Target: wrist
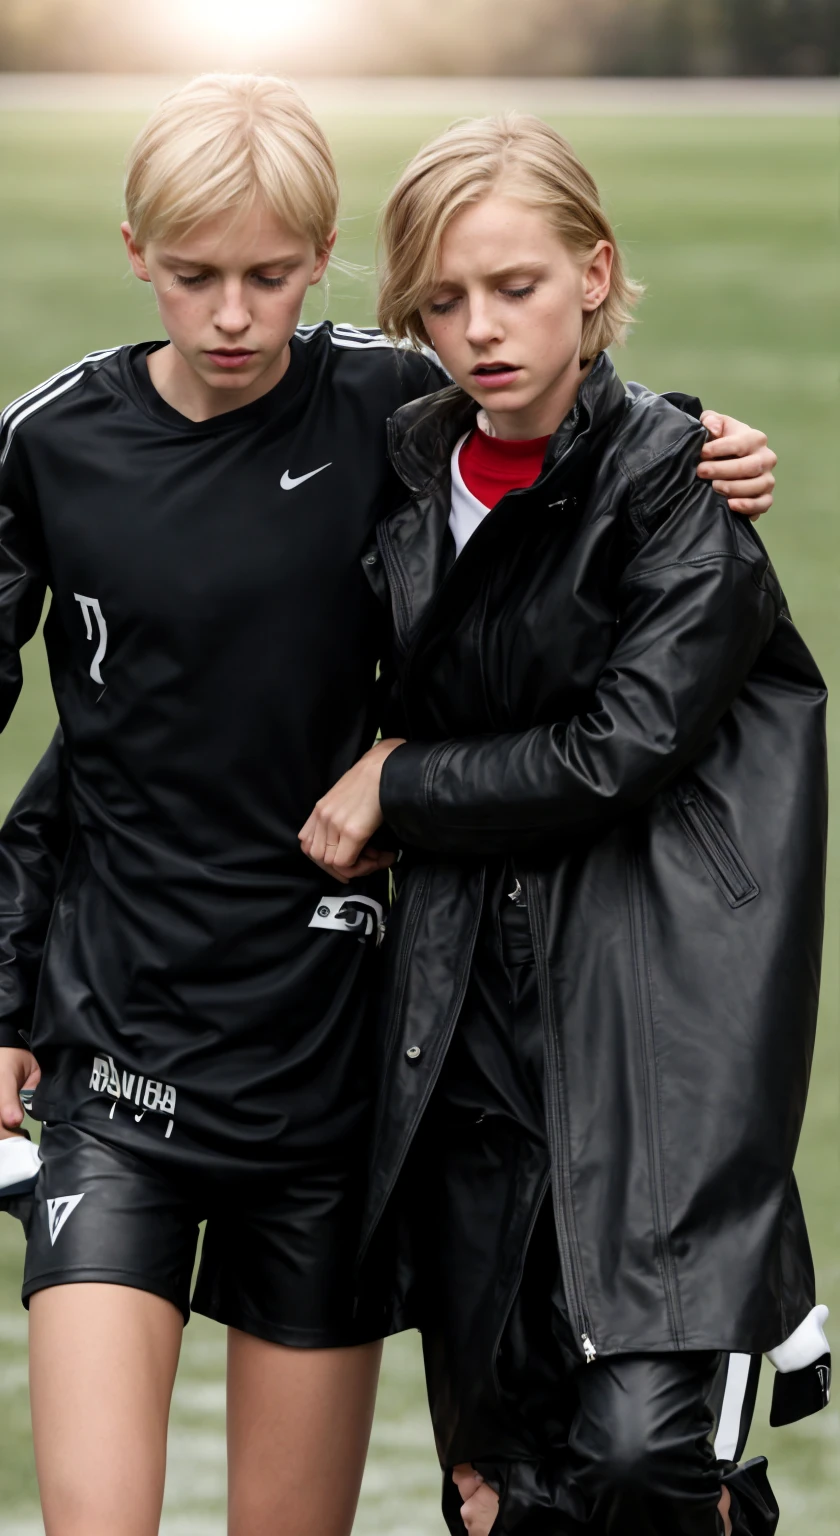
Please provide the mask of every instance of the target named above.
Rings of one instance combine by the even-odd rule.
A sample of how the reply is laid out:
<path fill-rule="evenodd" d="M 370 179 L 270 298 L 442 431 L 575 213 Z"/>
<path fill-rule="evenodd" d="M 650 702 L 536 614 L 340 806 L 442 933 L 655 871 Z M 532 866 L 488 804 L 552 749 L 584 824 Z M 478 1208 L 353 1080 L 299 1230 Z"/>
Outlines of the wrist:
<path fill-rule="evenodd" d="M 368 756 L 377 773 L 381 771 L 382 766 L 393 751 L 406 743 L 403 738 L 387 738 L 376 743 Z"/>

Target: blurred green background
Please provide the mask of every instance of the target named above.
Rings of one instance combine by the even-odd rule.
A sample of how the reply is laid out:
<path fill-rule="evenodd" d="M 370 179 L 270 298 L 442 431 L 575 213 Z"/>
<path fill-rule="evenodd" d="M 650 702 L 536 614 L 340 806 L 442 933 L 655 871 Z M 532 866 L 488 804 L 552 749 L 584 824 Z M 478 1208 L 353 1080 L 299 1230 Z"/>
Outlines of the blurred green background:
<path fill-rule="evenodd" d="M 840 544 L 836 505 L 836 128 L 831 118 L 674 118 L 634 116 L 558 121 L 597 177 L 636 276 L 648 283 L 648 296 L 630 345 L 616 357 L 620 372 L 657 388 L 678 387 L 764 428 L 779 455 L 777 506 L 761 526 L 799 625 L 830 680 L 837 674 Z M 150 290 L 129 278 L 119 235 L 121 162 L 138 121 L 130 116 L 0 113 L 0 402 L 4 403 L 91 349 L 161 334 Z M 363 1536 L 439 1536 L 438 1477 L 425 1408 L 416 1336 L 406 1335 L 389 1345 L 371 1458 L 356 1529 Z M 187 1330 L 173 1416 L 165 1536 L 220 1536 L 224 1529 L 224 1345 L 221 1330 L 196 1317 Z M 838 863 L 835 825 L 819 1050 L 798 1170 L 814 1242 L 821 1299 L 834 1306 L 840 1339 L 840 1232 L 838 1228 Z M 0 1216 L 0 1526 L 5 1536 L 41 1533 L 27 1418 L 25 1317 L 18 1300 L 23 1245 L 17 1223 Z M 827 1536 L 836 1531 L 840 1492 L 840 1428 L 832 1409 L 789 1430 L 769 1431 L 767 1423 L 768 1367 L 750 1450 L 767 1453 L 783 1510 L 780 1536 Z M 326 119 L 345 187 L 339 253 L 369 270 L 373 259 L 374 213 L 395 174 L 421 141 L 442 126 L 441 120 L 364 118 Z M 23 697 L 0 745 L 0 805 L 8 805 L 50 736 L 54 714 L 40 640 L 27 649 Z M 314 291 L 304 316 L 372 323 L 374 282 L 370 272 L 332 275 L 329 293 Z"/>

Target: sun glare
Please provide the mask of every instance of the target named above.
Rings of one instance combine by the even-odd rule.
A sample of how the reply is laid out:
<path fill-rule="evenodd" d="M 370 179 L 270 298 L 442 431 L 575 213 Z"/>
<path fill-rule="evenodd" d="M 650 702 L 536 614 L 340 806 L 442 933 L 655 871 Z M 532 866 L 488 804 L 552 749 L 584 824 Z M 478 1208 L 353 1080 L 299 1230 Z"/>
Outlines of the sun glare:
<path fill-rule="evenodd" d="M 234 48 L 264 41 L 282 43 L 284 38 L 292 42 L 312 34 L 317 27 L 322 6 L 319 0 L 271 0 L 180 0 L 176 2 L 175 16 L 180 11 L 181 30 L 188 30 L 194 41 L 200 38 L 222 40 Z"/>

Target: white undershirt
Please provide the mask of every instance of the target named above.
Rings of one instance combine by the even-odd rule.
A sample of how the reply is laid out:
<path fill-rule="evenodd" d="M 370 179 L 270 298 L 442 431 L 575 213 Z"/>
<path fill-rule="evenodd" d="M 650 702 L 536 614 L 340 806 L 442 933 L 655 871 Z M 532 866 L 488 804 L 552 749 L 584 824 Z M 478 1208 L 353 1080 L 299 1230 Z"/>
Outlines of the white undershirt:
<path fill-rule="evenodd" d="M 490 509 L 470 491 L 464 481 L 460 470 L 459 461 L 460 452 L 470 433 L 465 433 L 456 444 L 451 457 L 451 508 L 449 520 L 449 526 L 455 541 L 457 559 L 469 539 L 486 516 Z"/>

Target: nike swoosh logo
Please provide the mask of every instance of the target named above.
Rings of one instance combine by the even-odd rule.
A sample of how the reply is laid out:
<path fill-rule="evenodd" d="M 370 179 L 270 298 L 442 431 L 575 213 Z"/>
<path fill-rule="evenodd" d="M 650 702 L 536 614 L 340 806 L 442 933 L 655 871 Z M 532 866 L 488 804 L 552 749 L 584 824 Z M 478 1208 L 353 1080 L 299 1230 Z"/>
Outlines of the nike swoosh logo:
<path fill-rule="evenodd" d="M 317 469 L 298 477 L 292 477 L 288 470 L 284 471 L 280 481 L 281 488 L 285 490 L 290 490 L 295 488 L 314 476 L 320 473 L 325 469 L 331 466 L 332 460 L 330 462 L 321 466 Z"/>
<path fill-rule="evenodd" d="M 144 1110 L 138 1115 L 134 1116 L 136 1123 L 139 1123 L 142 1119 L 146 1111 Z"/>

